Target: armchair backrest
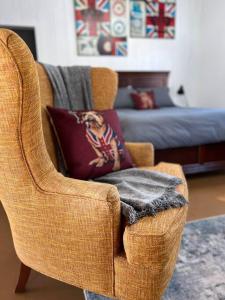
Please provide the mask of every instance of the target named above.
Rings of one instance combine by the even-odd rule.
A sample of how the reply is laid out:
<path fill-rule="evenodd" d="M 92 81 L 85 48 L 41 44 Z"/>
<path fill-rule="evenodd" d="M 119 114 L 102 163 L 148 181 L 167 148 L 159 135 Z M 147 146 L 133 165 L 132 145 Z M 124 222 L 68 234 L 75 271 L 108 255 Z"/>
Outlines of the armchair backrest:
<path fill-rule="evenodd" d="M 0 125 L 0 195 L 4 194 L 13 189 L 15 190 L 26 184 L 26 180 L 35 180 L 35 173 L 39 179 L 46 174 L 53 167 L 52 162 L 56 164 L 54 145 L 45 111 L 46 104 L 52 105 L 53 101 L 53 96 L 51 86 L 46 74 L 41 65 L 36 64 L 29 49 L 22 39 L 12 31 L 5 29 L 0 29 L 0 110 L 1 114 Z M 92 79 L 94 104 L 96 109 L 107 109 L 112 108 L 117 89 L 117 74 L 109 69 L 103 68 L 93 68 L 91 75 Z M 42 117 L 41 114 L 41 105 L 42 107 Z M 49 159 L 49 154 L 52 160 Z"/>
<path fill-rule="evenodd" d="M 113 108 L 114 102 L 116 95 L 117 91 L 118 79 L 117 73 L 107 68 L 92 68 L 91 73 L 93 98 L 94 108 L 100 110 L 109 109 Z M 43 131 L 47 149 L 53 163 L 56 167 L 56 161 L 54 141 L 51 130 L 47 115 L 45 109 L 47 105 L 52 106 L 53 104 L 53 93 L 51 85 L 47 75 L 42 65 L 37 63 L 37 67 L 39 79 L 41 100 L 42 108 L 42 113 Z"/>
<path fill-rule="evenodd" d="M 0 199 L 4 200 L 3 204 L 6 210 L 10 207 L 14 201 L 23 201 L 24 196 L 29 191 L 29 187 L 39 186 L 44 179 L 54 168 L 53 162 L 55 164 L 54 146 L 47 119 L 44 109 L 46 104 L 52 105 L 53 99 L 51 87 L 47 77 L 41 66 L 36 64 L 29 49 L 25 43 L 18 35 L 11 31 L 6 29 L 0 29 L 0 110 L 1 114 L 0 123 Z M 112 108 L 117 89 L 117 74 L 109 69 L 103 69 L 93 68 L 92 73 L 92 80 L 95 109 L 103 109 Z M 41 114 L 41 105 L 42 107 L 42 117 Z"/>
<path fill-rule="evenodd" d="M 32 56 L 26 44 L 14 32 L 4 29 L 0 29 L 0 73 L 1 81 L 0 85 L 1 89 L 1 113 L 6 115 L 8 110 L 11 106 L 14 111 L 16 110 L 15 104 L 12 100 L 18 100 L 18 105 L 23 104 L 27 111 L 28 115 L 23 115 L 24 119 L 24 124 L 27 124 L 27 131 L 29 131 L 28 125 L 32 116 L 30 115 L 31 103 L 35 108 L 37 116 L 36 121 L 39 122 L 40 120 L 39 110 L 41 105 L 41 118 L 43 125 L 39 124 L 39 135 L 43 133 L 47 151 L 54 165 L 56 166 L 55 146 L 50 126 L 45 109 L 47 105 L 53 105 L 53 93 L 50 82 L 44 69 L 41 65 L 37 63 L 35 64 Z M 117 73 L 107 68 L 92 68 L 91 74 L 92 80 L 92 85 L 94 108 L 100 110 L 113 108 L 114 101 L 117 91 Z M 14 133 L 19 124 L 19 120 L 18 118 L 15 125 L 15 117 L 9 124 L 10 130 L 14 130 Z M 19 107 L 17 107 L 16 115 L 19 118 Z M 36 135 L 29 137 L 31 142 Z M 0 125 L 5 121 L 3 116 Z M 13 152 L 10 145 L 9 153 Z M 29 129 L 33 131 L 34 127 Z M 21 91 L 23 95 L 20 94 Z"/>

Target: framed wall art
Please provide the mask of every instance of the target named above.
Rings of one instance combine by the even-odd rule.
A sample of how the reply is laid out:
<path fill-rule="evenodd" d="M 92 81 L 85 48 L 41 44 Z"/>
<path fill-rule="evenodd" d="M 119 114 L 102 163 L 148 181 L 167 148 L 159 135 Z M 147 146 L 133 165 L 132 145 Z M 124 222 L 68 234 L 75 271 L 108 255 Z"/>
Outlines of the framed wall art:
<path fill-rule="evenodd" d="M 175 39 L 175 30 L 176 8 L 176 0 L 130 0 L 130 33 L 131 37 L 140 38 L 150 38 L 155 39 L 159 38 L 164 39 Z"/>
<path fill-rule="evenodd" d="M 78 55 L 85 56 L 97 56 L 102 55 L 123 56 L 127 55 L 127 0 L 74 0 L 75 16 L 75 22 L 77 41 L 77 49 Z"/>

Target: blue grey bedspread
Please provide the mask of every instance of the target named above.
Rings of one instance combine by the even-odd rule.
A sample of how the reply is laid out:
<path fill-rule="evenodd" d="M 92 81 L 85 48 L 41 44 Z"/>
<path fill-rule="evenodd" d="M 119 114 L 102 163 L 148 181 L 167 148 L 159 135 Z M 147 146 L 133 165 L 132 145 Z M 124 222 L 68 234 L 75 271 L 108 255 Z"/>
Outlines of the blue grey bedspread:
<path fill-rule="evenodd" d="M 123 132 L 126 141 L 141 142 L 152 142 L 156 149 L 162 149 L 200 145 L 220 142 L 225 141 L 225 109 L 194 108 L 172 107 L 165 107 L 160 109 L 150 110 L 118 109 L 117 111 L 120 119 Z"/>

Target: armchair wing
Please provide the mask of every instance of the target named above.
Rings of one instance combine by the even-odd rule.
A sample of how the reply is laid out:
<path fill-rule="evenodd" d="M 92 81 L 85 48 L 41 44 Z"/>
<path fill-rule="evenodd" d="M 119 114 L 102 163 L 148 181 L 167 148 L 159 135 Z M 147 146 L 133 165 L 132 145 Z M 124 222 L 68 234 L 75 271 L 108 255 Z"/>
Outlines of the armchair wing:
<path fill-rule="evenodd" d="M 134 163 L 137 167 L 149 167 L 154 165 L 154 146 L 150 143 L 137 143 L 127 142 L 125 143 L 128 150 Z"/>

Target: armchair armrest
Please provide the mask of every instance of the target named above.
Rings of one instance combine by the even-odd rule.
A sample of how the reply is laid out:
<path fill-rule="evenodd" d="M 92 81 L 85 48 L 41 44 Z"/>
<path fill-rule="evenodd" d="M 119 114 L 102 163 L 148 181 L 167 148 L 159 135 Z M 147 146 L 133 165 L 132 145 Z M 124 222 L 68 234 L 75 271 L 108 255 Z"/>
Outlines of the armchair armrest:
<path fill-rule="evenodd" d="M 126 227 L 123 238 L 124 242 L 124 247 L 128 262 L 130 264 L 148 267 L 154 267 L 158 269 L 163 268 L 168 264 L 170 264 L 172 258 L 175 264 L 174 256 L 173 259 L 171 256 L 177 255 L 179 248 L 182 233 L 186 218 L 188 207 L 186 204 L 184 207 L 163 211 L 159 213 L 154 217 L 146 217 L 142 219 L 137 223 Z M 187 198 L 188 198 L 188 191 L 186 181 L 181 166 L 173 164 L 161 163 L 158 165 L 148 169 L 167 173 L 178 177 L 182 179 L 184 183 L 177 187 L 177 190 Z"/>
<path fill-rule="evenodd" d="M 125 144 L 129 152 L 134 163 L 137 167 L 144 167 L 153 166 L 154 164 L 154 146 L 150 143 L 136 143 L 126 142 Z"/>
<path fill-rule="evenodd" d="M 15 228 L 15 233 L 19 230 L 23 232 L 24 240 L 17 240 L 17 234 L 14 239 L 18 256 L 24 264 L 46 275 L 82 288 L 89 289 L 107 295 L 112 295 L 113 277 L 113 262 L 114 258 L 117 253 L 120 242 L 119 234 L 120 230 L 120 204 L 118 190 L 113 185 L 78 180 L 67 178 L 58 173 L 52 169 L 49 174 L 39 180 L 38 185 L 38 190 L 32 192 L 30 204 L 22 208 L 21 211 L 23 221 L 19 229 Z"/>
<path fill-rule="evenodd" d="M 181 236 L 186 219 L 187 209 L 187 204 L 184 207 L 161 212 L 155 217 L 145 217 L 136 224 L 126 227 L 124 235 L 124 245 L 127 259 L 130 264 L 148 267 L 153 267 L 159 269 L 164 267 L 170 261 L 171 253 L 178 253 L 181 237 Z"/>

